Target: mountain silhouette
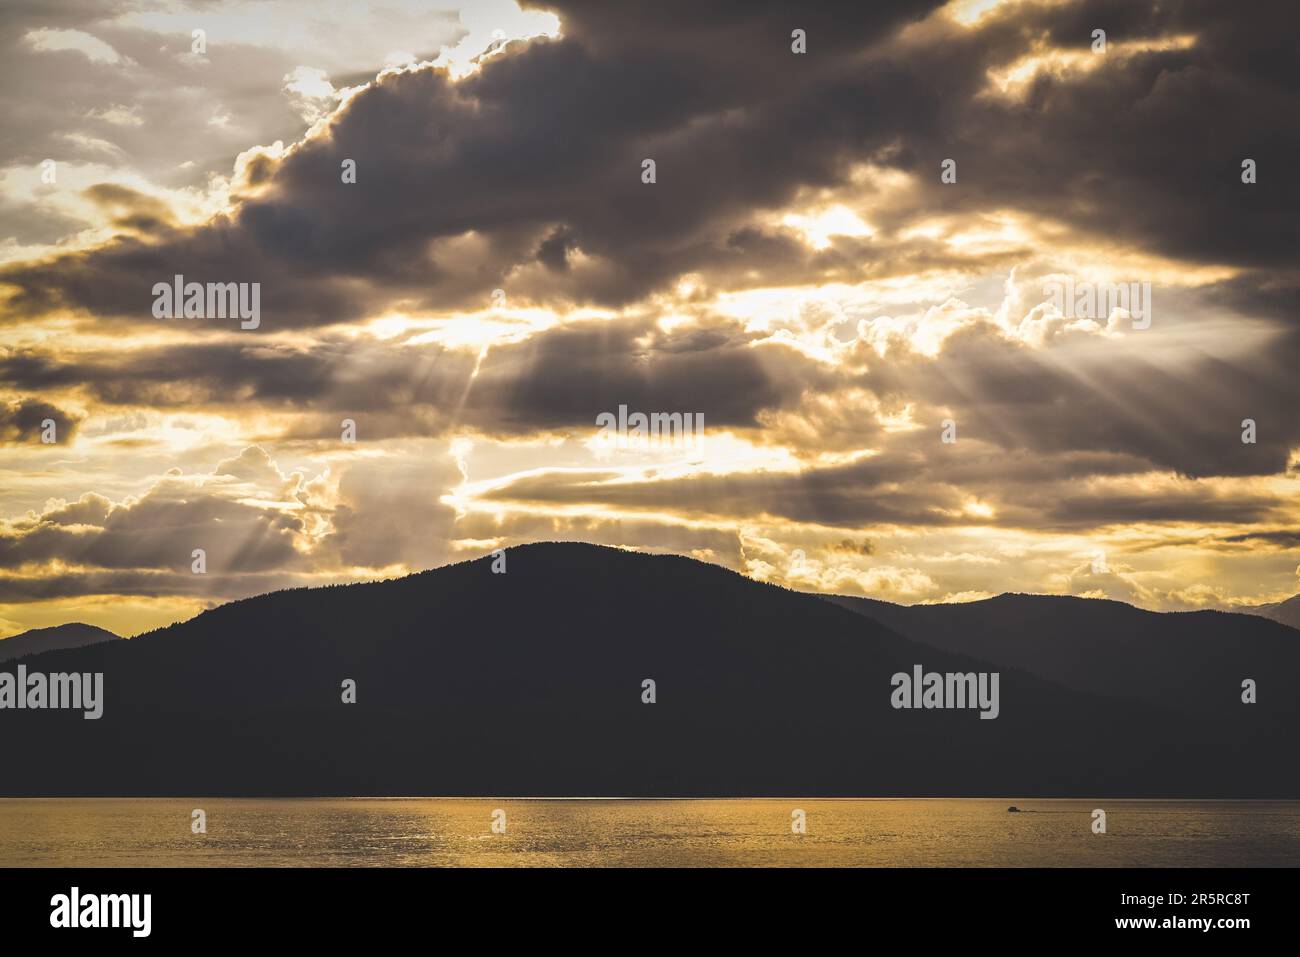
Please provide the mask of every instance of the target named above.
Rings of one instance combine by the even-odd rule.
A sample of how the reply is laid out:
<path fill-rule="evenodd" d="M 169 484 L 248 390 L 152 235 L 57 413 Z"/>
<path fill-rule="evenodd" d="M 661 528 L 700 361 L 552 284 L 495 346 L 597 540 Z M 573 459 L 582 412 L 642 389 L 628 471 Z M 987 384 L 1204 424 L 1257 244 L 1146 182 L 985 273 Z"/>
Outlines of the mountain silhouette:
<path fill-rule="evenodd" d="M 0 662 L 46 651 L 75 648 L 103 641 L 120 640 L 120 636 L 101 628 L 83 623 L 75 622 L 51 627 L 29 630 L 0 641 Z"/>
<path fill-rule="evenodd" d="M 1286 682 L 1300 671 L 1300 633 L 1263 617 L 1214 611 L 1156 613 L 1111 600 L 1057 596 L 1006 594 L 970 603 L 903 606 L 872 599 L 827 595 L 827 599 L 910 638 L 946 651 L 959 651 L 1027 672 L 1075 690 L 1141 701 L 1184 713 L 1213 715 L 1222 722 L 1244 717 L 1241 681 L 1256 681 L 1261 708 L 1290 722 L 1300 719 L 1300 703 Z"/>
<path fill-rule="evenodd" d="M 123 641 L 43 654 L 23 661 L 29 670 L 104 672 L 104 716 L 92 722 L 75 711 L 0 711 L 6 743 L 5 795 L 806 795 L 935 795 L 1292 797 L 1298 794 L 1296 764 L 1283 758 L 1295 729 L 1288 712 L 1267 705 L 1172 710 L 1160 701 L 1107 697 L 1065 687 L 1024 670 L 919 643 L 831 601 L 772 586 L 696 560 L 572 543 L 544 543 L 508 549 L 506 574 L 494 574 L 490 557 L 383 582 L 283 591 L 227 604 L 176 625 Z M 1000 716 L 990 721 L 971 709 L 894 709 L 891 677 L 916 665 L 933 672 L 1000 672 Z M 1238 673 L 1227 647 L 1219 696 L 1237 698 Z M 1047 617 L 1037 623 L 1049 641 L 1061 624 Z M 356 682 L 356 703 L 341 701 L 344 680 Z M 643 703 L 644 680 L 655 681 L 656 703 Z M 1130 664 L 1120 653 L 1107 665 L 1118 672 Z"/>
<path fill-rule="evenodd" d="M 1242 612 L 1265 617 L 1293 628 L 1300 629 L 1300 594 L 1276 603 L 1240 608 Z"/>

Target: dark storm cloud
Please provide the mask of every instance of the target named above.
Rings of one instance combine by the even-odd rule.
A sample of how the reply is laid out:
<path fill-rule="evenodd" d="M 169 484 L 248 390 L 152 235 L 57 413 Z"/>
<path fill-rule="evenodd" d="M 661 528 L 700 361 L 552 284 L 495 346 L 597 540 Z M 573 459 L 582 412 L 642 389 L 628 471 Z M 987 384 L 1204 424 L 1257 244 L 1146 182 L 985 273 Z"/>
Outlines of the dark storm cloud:
<path fill-rule="evenodd" d="M 112 225 L 125 232 L 148 233 L 161 233 L 174 225 L 171 211 L 166 202 L 117 184 L 101 183 L 84 190 L 86 197 L 110 214 Z"/>
<path fill-rule="evenodd" d="M 651 318 L 571 323 L 506 348 L 494 348 L 485 360 L 466 402 L 467 420 L 481 423 L 485 429 L 509 429 L 513 425 L 544 428 L 593 427 L 596 414 L 616 411 L 621 403 L 633 411 L 673 411 L 701 413 L 710 426 L 756 427 L 760 411 L 789 405 L 807 389 L 825 389 L 834 384 L 834 373 L 786 345 L 771 342 L 757 343 L 736 323 L 723 320 L 707 321 L 679 332 L 660 331 Z"/>
<path fill-rule="evenodd" d="M 1245 265 L 1282 262 L 1297 243 L 1300 196 L 1282 164 L 1297 153 L 1300 130 L 1275 120 L 1300 108 L 1295 74 L 1282 69 L 1283 37 L 1296 26 L 1283 4 L 1265 4 L 1249 19 L 1210 3 L 1169 4 L 1145 11 L 1130 3 L 1088 3 L 1049 8 L 1015 7 L 986 29 L 946 31 L 919 48 L 873 44 L 939 5 L 934 3 L 801 5 L 767 3 L 683 4 L 558 3 L 566 38 L 502 58 L 454 90 L 432 73 L 379 87 L 384 94 L 360 99 L 325 140 L 295 155 L 282 169 L 283 202 L 301 209 L 348 152 L 415 111 L 424 130 L 378 160 L 385 192 L 367 196 L 374 222 L 410 222 L 416 212 L 401 209 L 415 196 L 433 216 L 416 235 L 435 236 L 508 225 L 563 226 L 571 242 L 628 268 L 624 290 L 602 290 L 604 299 L 633 299 L 666 278 L 716 257 L 751 209 L 780 206 L 798 186 L 842 186 L 847 161 L 871 157 L 918 172 L 934 182 L 933 207 L 1006 205 L 1066 218 L 1105 236 L 1117 234 L 1174 255 Z M 1082 77 L 1040 80 L 1025 106 L 981 98 L 988 66 L 1008 62 L 1039 32 L 1065 48 L 1086 50 L 1093 26 L 1107 24 L 1114 44 L 1193 33 L 1198 41 L 1192 50 L 1152 52 Z M 938 193 L 937 160 L 950 155 L 968 164 L 960 190 Z M 1279 164 L 1270 181 L 1244 190 L 1239 178 L 1242 157 Z M 648 189 L 633 175 L 643 155 L 657 158 L 660 182 Z M 801 58 L 789 52 L 790 29 L 807 29 L 812 51 Z M 349 221 L 362 209 L 339 209 L 338 221 Z"/>
<path fill-rule="evenodd" d="M 587 504 L 660 511 L 696 517 L 711 516 L 738 518 L 763 516 L 830 525 L 908 524 L 925 525 L 956 524 L 956 515 L 945 518 L 940 509 L 959 510 L 964 499 L 956 488 L 934 488 L 915 481 L 900 489 L 893 484 L 904 479 L 916 480 L 918 463 L 914 461 L 873 462 L 816 470 L 796 474 L 764 472 L 722 475 L 697 475 L 671 480 L 627 481 L 616 471 L 548 472 L 521 477 L 482 495 L 486 501 L 544 504 Z"/>
<path fill-rule="evenodd" d="M 1284 7 L 1268 4 L 1250 18 L 1209 3 L 1168 4 L 1138 12 L 1133 4 L 1087 3 L 1063 7 L 1012 6 L 973 29 L 937 26 L 909 41 L 882 42 L 937 3 L 817 5 L 816 9 L 784 4 L 557 4 L 565 38 L 529 43 L 457 84 L 432 69 L 389 75 L 355 98 L 324 135 L 304 143 L 273 170 L 268 194 L 248 198 L 231 218 L 155 248 L 121 244 L 50 267 L 18 267 L 7 274 L 23 291 L 14 304 L 21 314 L 62 303 L 139 319 L 149 284 L 173 272 L 262 282 L 268 321 L 283 327 L 355 318 L 396 299 L 435 309 L 482 303 L 492 288 L 508 287 L 513 268 L 541 260 L 555 280 L 543 293 L 561 300 L 627 304 L 687 271 L 776 265 L 756 250 L 752 211 L 783 206 L 802 187 L 843 187 L 850 163 L 867 159 L 913 171 L 933 185 L 922 198 L 931 213 L 1010 207 L 1071 221 L 1077 228 L 1189 259 L 1257 266 L 1281 262 L 1297 244 L 1300 200 L 1284 166 L 1300 145 L 1295 125 L 1276 122 L 1300 108 L 1295 81 L 1279 64 L 1278 34 L 1289 31 Z M 984 96 L 988 71 L 1027 51 L 1035 37 L 1083 51 L 1093 25 L 1108 24 L 1117 62 L 1125 42 L 1195 33 L 1192 49 L 1152 51 L 1068 79 L 1039 78 L 1023 103 Z M 1254 188 L 1239 183 L 1240 160 L 1249 155 L 1269 171 Z M 957 157 L 961 174 L 956 189 L 938 185 L 938 161 Z M 790 54 L 790 30 L 809 30 L 809 54 Z M 658 184 L 639 181 L 643 157 L 658 161 Z M 575 248 L 601 265 L 584 272 L 568 263 Z M 472 230 L 482 245 L 468 255 L 452 242 Z M 340 183 L 342 160 L 357 160 L 357 184 Z"/>
<path fill-rule="evenodd" d="M 1291 265 L 1300 237 L 1300 190 L 1285 168 L 1300 146 L 1300 128 L 1277 120 L 1300 111 L 1300 75 L 1285 65 L 1294 61 L 1295 6 L 1282 0 L 1257 4 L 1247 13 L 1209 0 L 1145 5 L 1109 0 L 1050 6 L 1007 6 L 978 30 L 945 38 L 943 64 L 929 64 L 940 107 L 931 116 L 939 122 L 909 124 L 904 134 L 904 166 L 920 170 L 934 185 L 933 204 L 954 211 L 1003 206 L 1061 219 L 1096 236 L 1117 239 L 1176 258 L 1242 266 Z M 1060 77 L 1039 73 L 1022 102 L 975 95 L 983 68 L 1029 52 L 1026 41 L 1044 34 L 1052 46 L 1105 58 L 1097 68 Z M 1185 35 L 1196 38 L 1193 47 L 1128 54 L 1125 47 Z M 959 170 L 957 189 L 938 185 L 936 156 L 957 158 Z M 1274 172 L 1250 187 L 1241 182 L 1241 162 L 1248 157 Z M 1110 45 L 1107 54 L 1090 54 L 1091 31 L 1105 27 Z"/>
<path fill-rule="evenodd" d="M 251 402 L 258 407 L 382 416 L 357 422 L 367 438 L 432 434 L 457 424 L 504 436 L 540 429 L 593 428 L 596 416 L 624 404 L 634 411 L 676 410 L 703 414 L 709 426 L 756 427 L 759 412 L 792 404 L 806 389 L 823 390 L 835 384 L 831 370 L 776 341 L 759 343 L 734 320 L 706 319 L 679 330 L 663 331 L 651 317 L 569 322 L 519 342 L 494 346 L 481 361 L 476 377 L 474 355 L 429 344 L 362 343 L 341 339 L 318 340 L 308 348 L 240 341 L 149 347 L 121 353 L 100 352 L 62 360 L 49 353 L 28 350 L 0 353 L 0 383 L 21 392 L 82 388 L 95 402 L 161 408 L 240 408 Z M 338 436 L 337 419 L 330 419 L 319 433 Z"/>
<path fill-rule="evenodd" d="M 61 442 L 73 438 L 82 418 L 38 399 L 22 398 L 14 401 L 0 401 L 0 445 L 40 442 L 45 421 L 54 421 L 56 438 Z"/>
<path fill-rule="evenodd" d="M 751 518 L 761 516 L 847 528 L 894 524 L 921 527 L 955 527 L 976 525 L 1070 531 L 1143 521 L 1248 523 L 1284 517 L 1285 498 L 1261 493 L 1225 494 L 1199 483 L 1146 491 L 1120 485 L 1095 490 L 1077 487 L 1068 476 L 1069 462 L 1048 479 L 1046 469 L 1020 476 L 1015 462 L 977 476 L 963 475 L 959 455 L 925 457 L 900 451 L 845 465 L 814 468 L 797 473 L 765 472 L 719 475 L 701 474 L 665 479 L 630 480 L 614 470 L 541 472 L 514 479 L 482 494 L 487 501 L 540 505 L 590 504 L 628 509 L 655 510 L 691 517 Z M 994 509 L 993 518 L 965 509 L 973 499 Z"/>
<path fill-rule="evenodd" d="M 199 328 L 205 320 L 160 320 L 152 318 L 154 283 L 170 283 L 178 273 L 188 282 L 259 283 L 262 326 L 298 325 L 310 319 L 323 324 L 362 316 L 365 300 L 354 287 L 300 260 L 266 257 L 248 242 L 247 234 L 227 220 L 218 219 L 206 226 L 157 243 L 121 236 L 92 252 L 61 257 L 46 263 L 0 268 L 0 283 L 12 282 L 17 290 L 7 305 L 12 319 L 63 308 L 108 318 L 125 319 L 141 325 L 188 322 Z"/>
<path fill-rule="evenodd" d="M 1159 523 L 1186 522 L 1244 524 L 1287 519 L 1283 509 L 1287 502 L 1285 497 L 1263 493 L 1224 495 L 1204 485 L 1177 489 L 1162 488 L 1148 492 L 1133 492 L 1111 489 L 1080 493 L 1067 488 L 1056 488 L 1045 494 L 1037 494 L 1022 503 L 1029 509 L 1038 509 L 1037 523 L 1040 527 L 1060 529 L 1089 529 L 1097 526 L 1146 522 Z"/>
<path fill-rule="evenodd" d="M 1003 449 L 1048 453 L 1075 450 L 1117 454 L 1139 463 L 1192 476 L 1276 474 L 1285 470 L 1290 449 L 1300 445 L 1300 416 L 1296 416 L 1295 333 L 1276 335 L 1272 348 L 1251 356 L 1245 365 L 1202 353 L 1172 362 L 1163 352 L 1172 346 L 1140 332 L 1070 350 L 1032 348 L 997 334 L 989 326 L 976 326 L 953 334 L 936 359 L 905 355 L 874 363 L 866 382 L 883 396 L 895 395 L 925 402 L 931 422 L 939 423 L 941 407 L 953 410 L 960 434 L 996 444 Z M 1256 421 L 1256 443 L 1242 443 L 1242 420 Z"/>
<path fill-rule="evenodd" d="M 823 61 L 794 62 L 785 17 L 750 23 L 747 34 L 766 38 L 758 50 L 733 52 L 726 63 L 703 41 L 681 55 L 584 47 L 581 38 L 531 44 L 458 84 L 431 70 L 386 76 L 337 116 L 330 135 L 307 142 L 277 168 L 269 196 L 247 200 L 233 217 L 153 250 L 126 243 L 50 266 L 8 271 L 21 290 L 14 309 L 27 314 L 60 305 L 91 308 L 100 315 L 139 318 L 148 284 L 173 272 L 263 281 L 264 309 L 281 327 L 355 318 L 385 298 L 416 299 L 428 308 L 463 305 L 504 284 L 511 267 L 536 259 L 540 246 L 558 234 L 609 268 L 567 283 L 560 291 L 570 299 L 625 303 L 708 259 L 744 256 L 743 240 L 728 245 L 729 233 L 755 207 L 780 205 L 802 184 L 834 184 L 851 152 L 891 136 L 882 117 L 823 126 L 798 97 L 846 66 L 854 40 L 861 43 L 934 4 L 916 4 L 885 16 L 857 6 L 804 19 L 823 21 L 839 49 Z M 437 243 L 473 230 L 487 245 L 469 270 Z M 660 165 L 660 183 L 652 188 L 640 183 L 640 159 L 653 153 Z M 717 41 L 734 25 L 721 10 L 704 18 Z M 349 157 L 359 164 L 355 187 L 340 183 L 340 163 Z M 323 280 L 345 276 L 371 283 L 369 301 L 354 287 Z M 888 80 L 900 96 L 907 91 L 905 76 Z M 553 244 L 541 250 L 557 266 Z M 734 71 L 747 58 L 747 74 Z"/>
<path fill-rule="evenodd" d="M 21 351 L 0 354 L 0 383 L 21 391 L 82 387 L 96 401 L 118 405 L 147 405 L 159 408 L 237 407 L 253 400 L 259 407 L 290 408 L 302 403 L 357 410 L 380 410 L 406 404 L 449 405 L 463 389 L 473 365 L 472 357 L 431 346 L 404 351 L 376 348 L 367 352 L 338 339 L 316 342 L 308 349 L 250 341 L 197 343 L 140 348 L 126 353 L 93 352 L 65 360 L 47 352 Z"/>
<path fill-rule="evenodd" d="M 1262 545 L 1280 550 L 1291 550 L 1300 549 L 1300 531 L 1258 531 L 1229 536 L 1224 536 L 1214 540 L 1215 542 L 1231 544 L 1245 544 L 1253 546 Z"/>
<path fill-rule="evenodd" d="M 147 568 L 189 572 L 193 548 L 205 548 L 212 569 L 248 573 L 304 567 L 293 547 L 293 533 L 301 530 L 301 519 L 291 514 L 259 508 L 166 479 L 139 500 L 111 507 L 100 515 L 98 497 L 85 500 L 75 518 L 62 510 L 17 522 L 9 530 L 0 532 L 0 568 L 15 569 L 24 565 L 55 560 L 107 569 Z"/>

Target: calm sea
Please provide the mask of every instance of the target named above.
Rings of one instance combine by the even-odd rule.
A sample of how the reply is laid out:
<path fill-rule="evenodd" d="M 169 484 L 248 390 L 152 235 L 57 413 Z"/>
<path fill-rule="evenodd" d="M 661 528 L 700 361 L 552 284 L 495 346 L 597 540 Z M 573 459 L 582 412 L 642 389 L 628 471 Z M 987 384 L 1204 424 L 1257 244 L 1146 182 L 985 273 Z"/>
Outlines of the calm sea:
<path fill-rule="evenodd" d="M 870 799 L 572 800 L 359 798 L 343 799 L 0 799 L 0 866 L 703 866 L 1300 866 L 1300 802 L 1211 802 L 1001 799 Z M 207 813 L 207 834 L 191 832 L 191 811 L 199 807 Z M 1092 810 L 1105 809 L 1107 834 L 1092 833 Z M 805 812 L 806 834 L 791 833 L 792 811 Z M 492 831 L 495 811 L 504 811 L 504 833 Z M 1023 813 L 1007 813 L 1014 803 Z"/>

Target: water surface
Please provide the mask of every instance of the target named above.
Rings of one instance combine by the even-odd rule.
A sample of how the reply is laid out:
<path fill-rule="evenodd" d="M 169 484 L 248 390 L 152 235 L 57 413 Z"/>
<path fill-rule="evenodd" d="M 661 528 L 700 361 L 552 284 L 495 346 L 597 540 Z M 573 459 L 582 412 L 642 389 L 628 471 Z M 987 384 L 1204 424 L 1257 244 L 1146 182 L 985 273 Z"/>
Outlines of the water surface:
<path fill-rule="evenodd" d="M 1300 802 L 983 799 L 735 799 L 673 800 L 581 799 L 182 799 L 0 799 L 0 866 L 877 866 L 1300 866 Z M 199 807 L 207 812 L 207 834 L 191 832 L 191 811 Z M 1092 809 L 1107 811 L 1107 834 L 1092 834 Z M 796 808 L 806 813 L 807 833 L 791 833 L 791 814 Z M 493 811 L 505 811 L 505 833 L 493 833 Z M 1007 813 L 1013 803 L 1024 813 Z"/>

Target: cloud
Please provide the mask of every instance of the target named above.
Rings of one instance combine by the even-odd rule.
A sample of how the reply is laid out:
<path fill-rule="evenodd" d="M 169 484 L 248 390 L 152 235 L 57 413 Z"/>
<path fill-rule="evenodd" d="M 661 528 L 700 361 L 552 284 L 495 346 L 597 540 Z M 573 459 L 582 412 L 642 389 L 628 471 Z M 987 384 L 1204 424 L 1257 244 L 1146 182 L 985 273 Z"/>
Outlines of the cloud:
<path fill-rule="evenodd" d="M 339 484 L 339 503 L 332 516 L 332 531 L 321 547 L 336 551 L 342 566 L 382 568 L 393 566 L 432 567 L 447 561 L 455 510 L 439 501 L 444 493 L 461 478 L 450 456 L 428 462 L 360 462 L 348 469 Z"/>
<path fill-rule="evenodd" d="M 76 51 L 94 63 L 118 64 L 123 62 L 123 58 L 113 47 L 94 36 L 80 30 L 58 29 L 37 29 L 26 33 L 23 39 L 32 49 L 41 52 Z"/>
<path fill-rule="evenodd" d="M 46 427 L 45 422 L 54 422 L 54 434 L 57 441 L 67 442 L 74 438 L 82 416 L 61 409 L 55 406 L 37 399 L 24 398 L 9 402 L 0 401 L 0 445 L 12 445 L 40 442 Z"/>
<path fill-rule="evenodd" d="M 1002 3 L 974 12 L 935 2 L 784 4 L 553 0 L 519 21 L 508 5 L 471 5 L 459 19 L 393 3 L 389 19 L 358 17 L 346 45 L 314 36 L 299 5 L 281 17 L 263 5 L 33 14 L 11 10 L 4 69 L 50 91 L 47 113 L 2 108 L 9 264 L 0 267 L 7 344 L 0 354 L 0 438 L 31 442 L 33 417 L 63 409 L 74 454 L 104 471 L 83 479 L 45 455 L 54 506 L 5 525 L 14 587 L 242 594 L 255 575 L 194 581 L 141 522 L 216 536 L 215 554 L 244 556 L 274 582 L 422 567 L 493 543 L 566 537 L 698 554 L 774 580 L 926 600 L 1005 588 L 1113 594 L 1155 605 L 1209 600 L 1183 580 L 1211 563 L 1236 592 L 1293 585 L 1285 528 L 1294 527 L 1297 423 L 1300 195 L 1283 165 L 1298 152 L 1297 103 L 1290 8 L 1268 4 L 1249 19 L 1209 3 Z M 260 282 L 263 321 L 257 333 L 151 316 L 152 285 L 180 273 L 190 280 Z M 597 414 L 618 409 L 703 413 L 707 444 L 685 456 L 602 456 L 589 446 Z M 1122 310 L 1070 316 L 1047 301 L 1045 282 L 1150 282 L 1155 294 L 1151 327 L 1140 330 Z M 20 39 L 64 28 L 103 39 L 120 63 Z M 1074 568 L 1095 537 L 1130 565 L 1114 580 Z M 210 58 L 189 55 L 190 20 L 209 17 Z M 23 473 L 22 508 L 40 501 L 35 472 Z M 358 447 L 340 448 L 341 419 L 357 422 Z M 36 164 L 55 156 L 59 183 L 40 183 Z M 1108 53 L 1088 47 L 1095 25 L 1108 29 Z M 809 53 L 790 52 L 793 28 L 807 30 Z M 1258 162 L 1258 183 L 1240 181 L 1245 157 Z M 957 182 L 939 182 L 945 158 L 957 161 Z M 656 183 L 641 182 L 643 159 L 656 160 Z M 342 28 L 322 11 L 321 37 Z"/>
<path fill-rule="evenodd" d="M 264 508 L 240 501 L 229 485 L 217 479 L 199 480 L 172 473 L 162 478 L 141 498 L 114 504 L 105 511 L 103 497 L 92 496 L 16 522 L 0 538 L 0 567 L 15 569 L 28 563 L 61 560 L 103 569 L 189 570 L 192 549 L 204 548 L 214 567 L 244 574 L 302 567 L 294 548 L 295 535 L 303 530 L 303 521 L 289 508 Z"/>
<path fill-rule="evenodd" d="M 729 4 L 668 32 L 664 12 L 634 4 L 613 15 L 582 3 L 560 5 L 565 37 L 516 45 L 458 83 L 433 66 L 384 73 L 337 111 L 329 125 L 266 166 L 263 187 L 218 221 L 156 247 L 121 241 L 92 253 L 10 271 L 15 316 L 79 307 L 102 317 L 148 322 L 139 305 L 152 281 L 175 272 L 261 282 L 276 329 L 356 320 L 394 306 L 443 310 L 482 304 L 494 287 L 537 301 L 626 305 L 691 272 L 735 284 L 765 283 L 791 266 L 822 275 L 865 268 L 861 259 L 900 256 L 899 230 L 927 214 L 1009 209 L 1062 221 L 1098 239 L 1114 233 L 1113 209 L 1124 210 L 1124 236 L 1166 254 L 1253 268 L 1280 263 L 1277 251 L 1295 245 L 1297 195 L 1283 176 L 1243 193 L 1236 158 L 1218 154 L 1235 142 L 1263 156 L 1293 154 L 1294 137 L 1267 118 L 1293 111 L 1295 91 L 1259 78 L 1234 45 L 1244 43 L 1270 66 L 1271 41 L 1207 10 L 1198 11 L 1195 45 L 1126 58 L 1122 67 L 1036 81 L 1026 107 L 981 99 L 989 68 L 1008 59 L 1029 33 L 1050 44 L 1071 43 L 1081 15 L 1072 9 L 1023 5 L 1000 10 L 971 29 L 931 16 L 936 4 L 854 5 L 800 12 L 817 54 L 799 58 L 788 51 L 788 16 L 775 8 L 748 10 Z M 846 190 L 864 161 L 914 180 L 902 204 L 877 210 L 876 239 L 840 235 L 820 253 L 796 238 L 799 230 L 766 225 L 755 212 L 780 211 L 808 190 Z M 1134 36 L 1182 35 L 1188 27 L 1175 15 L 1157 10 L 1126 14 L 1119 25 Z M 325 95 L 324 71 L 304 66 L 288 74 L 291 91 Z M 1207 110 L 1230 125 L 1211 154 L 1188 147 L 1201 141 Z M 958 190 L 940 190 L 937 160 L 954 153 L 963 165 Z M 1128 163 L 1126 153 L 1082 148 L 1119 136 L 1145 161 Z M 658 184 L 640 183 L 640 160 L 653 152 L 660 169 Z M 340 164 L 348 158 L 359 164 L 357 184 L 340 182 Z"/>
<path fill-rule="evenodd" d="M 339 99 L 339 92 L 334 87 L 324 70 L 300 65 L 284 77 L 284 90 L 295 110 L 309 124 L 313 124 L 327 116 L 333 109 Z"/>
<path fill-rule="evenodd" d="M 735 321 L 711 318 L 676 329 L 663 330 L 653 316 L 632 316 L 618 319 L 571 322 L 516 342 L 494 346 L 482 356 L 434 343 L 358 342 L 354 337 L 317 340 L 309 347 L 260 342 L 256 337 L 90 353 L 64 359 L 45 350 L 17 350 L 0 355 L 0 382 L 17 390 L 83 388 L 99 403 L 204 409 L 255 402 L 264 407 L 353 414 L 369 437 L 429 434 L 458 424 L 505 436 L 542 428 L 594 431 L 596 416 L 624 404 L 635 410 L 673 409 L 701 414 L 716 426 L 757 426 L 760 411 L 793 402 L 803 390 L 831 381 L 818 364 L 780 342 L 758 342 Z M 331 416 L 324 431 L 337 436 L 338 419 Z"/>

